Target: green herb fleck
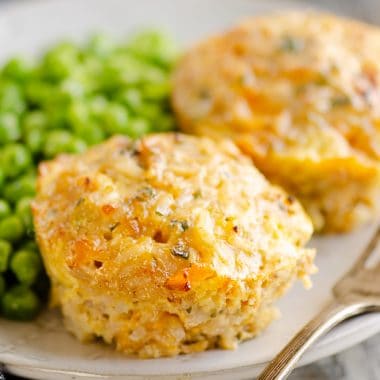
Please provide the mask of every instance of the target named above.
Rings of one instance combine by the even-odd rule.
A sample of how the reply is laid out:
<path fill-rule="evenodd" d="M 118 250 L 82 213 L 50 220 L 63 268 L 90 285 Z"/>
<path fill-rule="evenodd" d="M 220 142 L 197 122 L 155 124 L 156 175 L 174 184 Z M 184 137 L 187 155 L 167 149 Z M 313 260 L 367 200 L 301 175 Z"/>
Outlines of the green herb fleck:
<path fill-rule="evenodd" d="M 193 195 L 194 199 L 198 199 L 201 198 L 202 195 L 200 190 L 197 190 L 197 191 L 193 193 Z"/>
<path fill-rule="evenodd" d="M 142 190 L 143 192 L 151 197 L 153 197 L 155 194 L 154 189 L 148 186 L 146 188 L 145 186 Z"/>
<path fill-rule="evenodd" d="M 350 105 L 350 99 L 346 96 L 338 96 L 332 99 L 331 100 L 331 106 L 334 107 L 338 107 Z"/>
<path fill-rule="evenodd" d="M 288 36 L 284 36 L 282 39 L 280 46 L 281 51 L 292 53 L 296 53 L 301 51 L 304 47 L 304 42 L 301 40 L 294 37 Z"/>
<path fill-rule="evenodd" d="M 189 225 L 187 221 L 181 221 L 180 224 L 183 231 L 186 231 L 189 227 Z"/>
<path fill-rule="evenodd" d="M 189 252 L 188 248 L 184 246 L 184 244 L 180 242 L 172 248 L 171 253 L 175 256 L 176 256 L 180 257 L 184 259 L 188 259 L 189 257 Z"/>
<path fill-rule="evenodd" d="M 251 84 L 252 84 L 253 78 L 252 79 L 252 74 L 248 72 L 245 73 L 240 75 L 239 76 L 237 79 L 237 83 L 242 86 L 247 86 Z"/>
<path fill-rule="evenodd" d="M 315 84 L 319 86 L 323 86 L 328 84 L 328 81 L 326 75 L 325 75 L 321 73 L 319 73 L 319 74 L 315 81 Z"/>
<path fill-rule="evenodd" d="M 285 205 L 282 201 L 278 201 L 278 206 L 281 211 L 288 211 L 287 207 Z"/>
<path fill-rule="evenodd" d="M 199 91 L 199 98 L 202 99 L 209 99 L 210 97 L 210 93 L 208 89 L 204 88 Z"/>
<path fill-rule="evenodd" d="M 152 187 L 146 186 L 139 190 L 139 194 L 135 198 L 141 201 L 152 198 L 156 195 L 155 192 L 155 191 Z"/>
<path fill-rule="evenodd" d="M 116 223 L 110 226 L 110 230 L 111 232 L 120 225 L 120 222 L 116 222 Z"/>
<path fill-rule="evenodd" d="M 171 222 L 170 222 L 172 226 L 178 226 L 181 230 L 182 232 L 186 231 L 189 227 L 189 223 L 185 220 L 179 221 L 181 220 L 171 220 Z"/>
<path fill-rule="evenodd" d="M 80 197 L 76 203 L 75 206 L 76 207 L 80 206 L 84 201 L 84 198 L 82 197 Z"/>
<path fill-rule="evenodd" d="M 300 84 L 295 87 L 295 93 L 296 95 L 300 95 L 304 94 L 307 88 L 307 85 L 305 84 Z"/>

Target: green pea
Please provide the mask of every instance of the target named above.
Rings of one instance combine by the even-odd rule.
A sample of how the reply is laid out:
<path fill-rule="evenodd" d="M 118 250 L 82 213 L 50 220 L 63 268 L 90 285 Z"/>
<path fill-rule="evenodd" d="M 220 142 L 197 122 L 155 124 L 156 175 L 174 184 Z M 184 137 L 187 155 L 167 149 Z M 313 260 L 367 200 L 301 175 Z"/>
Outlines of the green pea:
<path fill-rule="evenodd" d="M 48 112 L 47 111 L 48 123 L 49 127 L 53 130 L 58 129 L 66 129 L 67 127 L 67 110 L 66 108 L 59 105 L 54 105 L 50 107 L 48 108 L 50 108 Z"/>
<path fill-rule="evenodd" d="M 15 57 L 11 59 L 10 59 L 5 65 L 3 69 L 3 75 L 14 80 L 23 81 L 29 77 L 31 75 L 32 67 L 29 62 L 28 62 L 24 59 L 20 57 Z"/>
<path fill-rule="evenodd" d="M 140 90 L 136 88 L 131 88 L 124 91 L 118 95 L 118 99 L 121 103 L 125 105 L 131 110 L 138 113 L 138 111 L 141 107 L 143 103 L 142 95 Z"/>
<path fill-rule="evenodd" d="M 18 119 L 14 113 L 8 112 L 0 112 L 0 144 L 6 144 L 11 142 L 16 141 L 21 137 L 21 132 Z"/>
<path fill-rule="evenodd" d="M 73 137 L 73 138 L 70 142 L 69 146 L 67 147 L 67 151 L 70 153 L 80 153 L 84 152 L 87 148 L 87 145 L 85 141 L 84 140 L 77 137 Z"/>
<path fill-rule="evenodd" d="M 16 207 L 16 214 L 22 221 L 24 226 L 27 233 L 28 234 L 32 234 L 34 230 L 33 219 L 31 207 L 31 202 L 33 198 L 29 197 L 23 197 L 17 202 Z"/>
<path fill-rule="evenodd" d="M 35 251 L 33 252 L 39 253 L 39 248 L 37 244 L 34 240 L 29 240 L 22 244 L 21 249 L 31 251 Z"/>
<path fill-rule="evenodd" d="M 137 34 L 132 38 L 127 47 L 135 54 L 143 58 L 164 66 L 170 65 L 175 59 L 178 53 L 176 45 L 173 39 L 168 34 L 154 30 L 148 30 Z"/>
<path fill-rule="evenodd" d="M 160 132 L 175 129 L 175 123 L 169 107 L 170 91 L 170 71 L 177 57 L 177 50 L 172 40 L 163 33 L 150 30 L 137 34 L 124 45 L 116 44 L 104 35 L 95 35 L 81 48 L 71 43 L 65 42 L 52 46 L 35 66 L 19 57 L 10 59 L 0 70 L 0 288 L 0 305 L 5 317 L 22 320 L 32 318 L 39 311 L 39 298 L 45 302 L 49 281 L 43 269 L 37 244 L 27 233 L 34 233 L 30 202 L 36 191 L 35 171 L 37 162 L 42 159 L 54 157 L 58 154 L 66 152 L 71 153 L 81 152 L 89 146 L 99 143 L 112 134 L 124 134 L 135 138 L 150 132 Z M 1 270 L 6 271 L 6 278 L 15 277 L 25 285 L 7 290 Z M 27 284 L 33 284 L 33 290 L 28 289 Z M 14 255 L 12 244 L 18 248 Z"/>
<path fill-rule="evenodd" d="M 40 153 L 42 150 L 44 145 L 45 139 L 45 132 L 39 129 L 32 129 L 26 132 L 25 131 L 24 137 L 25 143 L 26 145 L 33 154 Z"/>
<path fill-rule="evenodd" d="M 113 58 L 113 67 L 115 71 L 116 77 L 116 89 L 127 86 L 134 86 L 138 85 L 144 81 L 146 68 L 143 63 L 131 55 L 125 55 L 122 57 L 117 57 Z"/>
<path fill-rule="evenodd" d="M 9 216 L 11 214 L 11 210 L 10 206 L 8 202 L 2 199 L 0 199 L 0 220 L 4 218 L 5 217 Z"/>
<path fill-rule="evenodd" d="M 40 309 L 40 302 L 38 298 L 34 292 L 26 286 L 22 285 L 17 285 L 6 291 L 1 301 L 2 311 L 3 314 L 6 318 L 14 320 L 25 321 L 30 320 L 36 317 Z"/>
<path fill-rule="evenodd" d="M 169 81 L 164 81 L 166 82 L 158 83 L 147 83 L 142 87 L 142 91 L 144 98 L 149 100 L 158 101 L 163 100 L 169 98 L 171 90 L 171 86 Z"/>
<path fill-rule="evenodd" d="M 86 90 L 83 84 L 79 81 L 69 78 L 63 81 L 60 85 L 58 89 L 58 93 L 61 97 L 61 101 L 66 102 L 78 101 L 79 100 L 84 97 L 85 93 L 86 95 Z"/>
<path fill-rule="evenodd" d="M 69 42 L 63 42 L 58 44 L 45 54 L 42 65 L 45 76 L 51 79 L 58 80 L 62 79 L 70 75 L 79 63 L 79 51 L 77 47 L 73 44 Z"/>
<path fill-rule="evenodd" d="M 4 278 L 0 273 L 0 299 L 1 299 L 5 292 L 6 288 L 6 283 Z"/>
<path fill-rule="evenodd" d="M 174 130 L 176 125 L 174 117 L 172 115 L 168 114 L 167 115 L 163 114 L 156 119 L 154 123 L 154 129 L 158 132 L 165 132 L 169 131 Z"/>
<path fill-rule="evenodd" d="M 91 37 L 88 42 L 86 51 L 90 54 L 91 54 L 99 58 L 103 58 L 107 57 L 111 54 L 114 49 L 115 46 L 112 40 L 107 36 L 103 34 L 96 34 Z"/>
<path fill-rule="evenodd" d="M 125 129 L 127 128 L 128 120 L 128 113 L 125 107 L 117 103 L 109 104 L 109 107 L 104 111 L 102 119 L 104 123 L 104 127 L 107 133 L 112 134 L 124 133 Z"/>
<path fill-rule="evenodd" d="M 141 118 L 134 118 L 129 121 L 127 134 L 131 137 L 133 138 L 137 138 L 142 136 L 150 131 L 150 125 L 149 121 L 146 120 Z"/>
<path fill-rule="evenodd" d="M 10 256 L 12 251 L 12 247 L 10 243 L 9 242 L 4 240 L 0 240 L 0 273 L 5 272 L 8 268 L 8 264 Z"/>
<path fill-rule="evenodd" d="M 60 130 L 56 130 L 49 132 L 46 136 L 43 152 L 46 157 L 51 158 L 57 155 L 57 154 L 65 152 L 70 153 L 76 153 L 83 152 L 87 147 L 86 143 L 82 140 L 76 137 L 68 131 Z"/>
<path fill-rule="evenodd" d="M 102 142 L 106 137 L 106 135 L 103 129 L 98 125 L 93 122 L 90 123 L 82 126 L 76 130 L 76 134 L 84 141 L 89 145 L 93 145 Z"/>
<path fill-rule="evenodd" d="M 141 104 L 136 113 L 137 113 L 139 117 L 145 118 L 153 122 L 159 117 L 161 116 L 162 112 L 162 108 L 159 104 L 146 102 Z"/>
<path fill-rule="evenodd" d="M 51 158 L 55 156 L 60 153 L 67 151 L 67 146 L 70 142 L 73 136 L 70 132 L 62 130 L 53 130 L 47 134 L 46 137 L 43 152 L 46 157 Z"/>
<path fill-rule="evenodd" d="M 32 180 L 36 181 L 36 177 L 38 172 L 38 167 L 36 166 L 30 166 L 26 171 L 22 178 L 24 177 L 28 177 Z"/>
<path fill-rule="evenodd" d="M 3 82 L 0 86 L 0 109 L 6 112 L 10 112 L 16 115 L 19 115 L 26 110 L 26 105 L 23 93 L 19 85 L 13 82 L 9 81 L 10 82 Z"/>
<path fill-rule="evenodd" d="M 71 128 L 77 137 L 78 137 L 84 141 L 89 145 L 91 145 L 99 143 L 105 139 L 105 133 L 101 127 L 96 123 L 92 119 L 90 115 L 91 111 L 90 107 L 83 102 L 77 102 L 72 104 L 69 108 L 68 113 L 68 118 Z"/>
<path fill-rule="evenodd" d="M 101 117 L 107 108 L 108 108 L 109 104 L 108 100 L 104 97 L 104 96 L 98 95 L 94 97 L 88 102 L 89 111 L 93 117 Z"/>
<path fill-rule="evenodd" d="M 34 284 L 38 276 L 42 269 L 42 263 L 39 255 L 35 251 L 29 250 L 20 250 L 15 252 L 11 258 L 10 265 L 11 270 L 15 275 L 19 282 L 26 285 L 30 285 Z"/>
<path fill-rule="evenodd" d="M 2 166 L 5 176 L 12 178 L 17 176 L 28 168 L 32 163 L 32 158 L 30 152 L 24 145 L 15 143 L 16 144 L 10 144 L 4 147 L 1 153 L 1 157 L 0 162 Z"/>
<path fill-rule="evenodd" d="M 27 132 L 33 130 L 42 130 L 47 128 L 48 126 L 48 118 L 46 114 L 42 111 L 32 111 L 25 115 L 22 121 L 22 127 L 23 131 Z"/>
<path fill-rule="evenodd" d="M 50 102 L 52 92 L 54 88 L 52 84 L 38 80 L 32 80 L 27 83 L 25 87 L 25 91 L 27 100 L 33 105 L 42 105 L 46 104 Z"/>
<path fill-rule="evenodd" d="M 103 68 L 104 64 L 103 60 L 99 60 L 96 56 L 88 55 L 82 57 L 83 60 L 82 65 L 77 71 L 74 76 L 82 81 L 89 95 L 92 95 L 101 91 L 102 82 L 98 80 L 103 76 Z"/>
<path fill-rule="evenodd" d="M 157 67 L 147 65 L 142 74 L 141 78 L 141 82 L 145 84 L 145 85 L 148 83 L 153 85 L 154 84 L 158 84 L 165 83 L 167 79 L 167 74 L 161 69 Z"/>
<path fill-rule="evenodd" d="M 0 166 L 0 191 L 1 191 L 4 185 L 5 181 L 5 176 L 4 171 Z"/>
<path fill-rule="evenodd" d="M 20 198 L 28 196 L 34 196 L 36 191 L 36 180 L 34 176 L 30 175 L 25 175 L 5 185 L 3 193 L 5 199 L 12 203 L 16 203 Z"/>
<path fill-rule="evenodd" d="M 67 117 L 72 130 L 75 132 L 78 132 L 84 126 L 88 123 L 89 123 L 90 117 L 90 111 L 88 106 L 83 102 L 75 102 L 70 105 L 67 111 Z"/>
<path fill-rule="evenodd" d="M 24 233 L 24 228 L 23 224 L 21 220 L 18 216 L 14 215 L 5 218 L 0 221 L 0 239 L 3 239 L 11 242 L 15 242 L 19 241 L 22 237 Z"/>

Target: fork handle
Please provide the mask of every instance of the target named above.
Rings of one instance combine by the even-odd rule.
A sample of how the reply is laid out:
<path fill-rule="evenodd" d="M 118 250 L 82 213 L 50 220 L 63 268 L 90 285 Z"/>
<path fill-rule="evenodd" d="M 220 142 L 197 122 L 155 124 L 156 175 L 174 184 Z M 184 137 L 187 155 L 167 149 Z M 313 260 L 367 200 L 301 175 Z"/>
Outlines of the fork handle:
<path fill-rule="evenodd" d="M 380 311 L 380 302 L 369 301 L 355 302 L 347 304 L 340 303 L 335 300 L 329 303 L 319 314 L 304 326 L 302 330 L 298 333 L 293 338 L 277 356 L 273 359 L 259 376 L 256 380 L 282 380 L 287 378 L 294 367 L 308 348 L 319 338 L 341 322 L 353 316 L 374 311 Z"/>

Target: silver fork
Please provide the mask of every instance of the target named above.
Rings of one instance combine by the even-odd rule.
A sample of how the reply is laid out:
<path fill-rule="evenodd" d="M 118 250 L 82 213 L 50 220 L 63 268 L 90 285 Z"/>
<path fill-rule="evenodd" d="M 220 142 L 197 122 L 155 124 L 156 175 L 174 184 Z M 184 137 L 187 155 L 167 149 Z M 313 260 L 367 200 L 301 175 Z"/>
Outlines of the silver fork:
<path fill-rule="evenodd" d="M 378 247 L 380 239 L 380 225 L 363 253 L 349 272 L 340 279 L 333 288 L 333 300 L 314 318 L 302 328 L 302 329 L 272 361 L 268 365 L 256 380 L 282 380 L 287 378 L 294 367 L 308 348 L 321 336 L 326 333 L 341 322 L 351 317 L 368 312 L 380 311 L 380 262 L 371 268 L 369 265 L 373 255 Z"/>

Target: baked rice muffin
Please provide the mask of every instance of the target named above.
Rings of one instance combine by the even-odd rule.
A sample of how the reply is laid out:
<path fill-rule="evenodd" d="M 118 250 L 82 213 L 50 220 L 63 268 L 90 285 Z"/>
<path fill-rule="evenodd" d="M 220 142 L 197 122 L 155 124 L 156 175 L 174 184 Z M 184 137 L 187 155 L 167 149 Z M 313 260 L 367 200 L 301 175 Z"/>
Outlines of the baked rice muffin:
<path fill-rule="evenodd" d="M 313 270 L 314 250 L 304 248 L 312 233 L 312 225 L 299 203 L 279 188 L 270 185 L 245 156 L 229 141 L 215 142 L 209 139 L 176 134 L 150 135 L 136 142 L 123 137 L 116 137 L 78 156 L 65 154 L 39 167 L 38 193 L 33 206 L 36 233 L 42 256 L 52 283 L 52 303 L 61 307 L 67 328 L 82 341 L 97 337 L 114 344 L 118 350 L 143 357 L 167 356 L 204 350 L 212 347 L 235 348 L 238 341 L 253 337 L 265 328 L 277 314 L 273 304 L 297 277 L 308 284 L 308 276 Z"/>
<path fill-rule="evenodd" d="M 310 215 L 317 230 L 332 232 L 349 231 L 362 223 L 380 216 L 380 28 L 326 14 L 297 12 L 254 17 L 225 33 L 208 39 L 190 50 L 183 58 L 174 75 L 173 105 L 183 130 L 195 134 L 219 137 L 231 137 L 244 152 L 251 156 L 256 166 L 272 181 L 298 197 Z"/>

